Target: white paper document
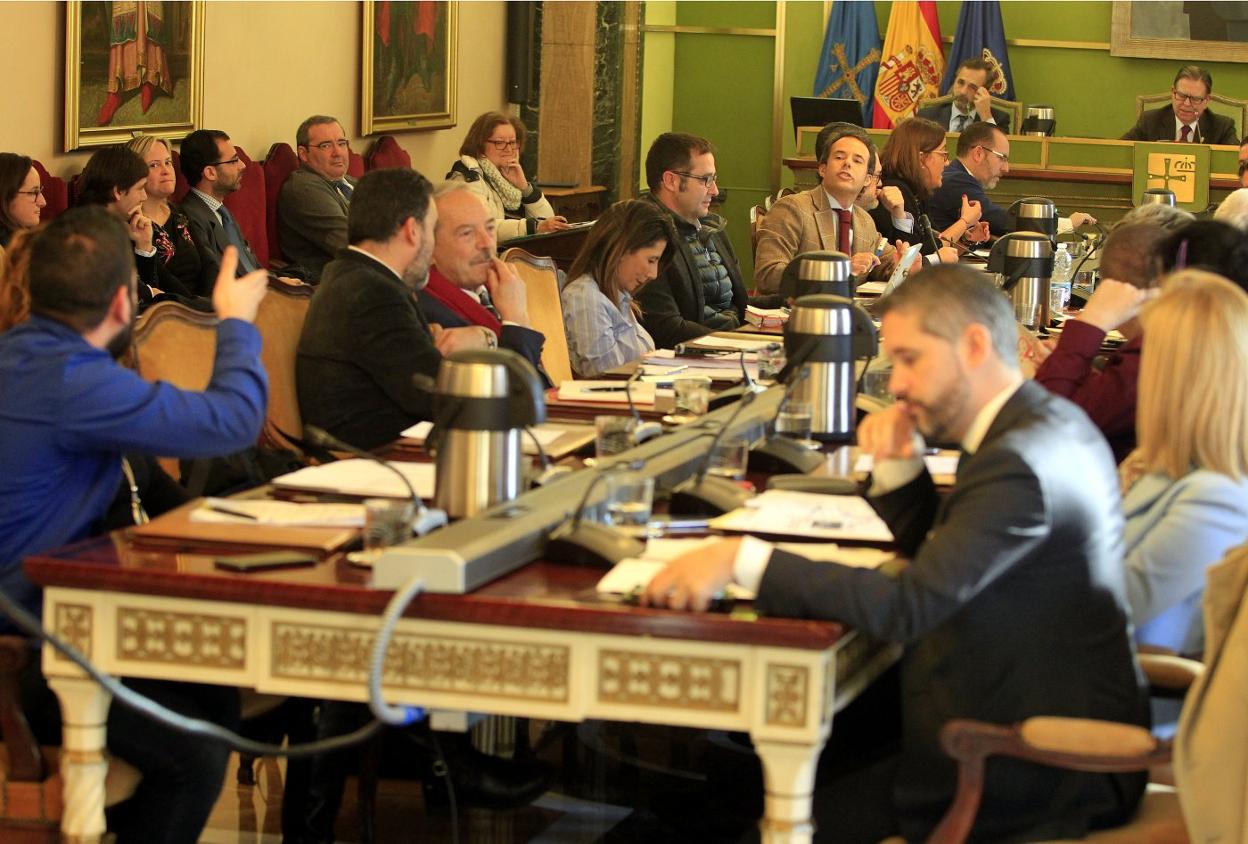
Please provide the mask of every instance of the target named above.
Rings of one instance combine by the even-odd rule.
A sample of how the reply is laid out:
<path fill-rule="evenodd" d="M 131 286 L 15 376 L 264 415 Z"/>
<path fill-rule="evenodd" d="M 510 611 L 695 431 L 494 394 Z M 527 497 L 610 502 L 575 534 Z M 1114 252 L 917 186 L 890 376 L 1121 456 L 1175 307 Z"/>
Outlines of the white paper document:
<path fill-rule="evenodd" d="M 365 519 L 363 504 L 337 503 L 302 503 L 286 501 L 261 499 L 230 499 L 209 497 L 205 499 L 200 506 L 190 512 L 190 521 L 205 523 L 228 523 L 298 527 L 363 527 Z"/>
<path fill-rule="evenodd" d="M 733 532 L 829 539 L 840 539 L 891 543 L 893 537 L 890 530 L 865 499 L 855 496 L 840 496 L 782 490 L 769 490 L 749 500 L 741 507 L 709 522 L 711 528 Z"/>
<path fill-rule="evenodd" d="M 691 348 L 712 349 L 744 350 L 748 352 L 755 352 L 778 342 L 775 338 L 751 339 L 745 339 L 712 335 L 707 335 L 692 340 L 686 341 L 684 345 Z M 738 356 L 734 356 L 734 361 Z"/>
<path fill-rule="evenodd" d="M 622 380 L 576 380 L 562 382 L 558 389 L 557 398 L 562 401 L 575 401 L 628 404 L 628 391 L 625 387 L 626 382 Z M 630 387 L 633 404 L 640 406 L 652 406 L 655 402 L 657 386 L 653 383 L 635 382 Z"/>
<path fill-rule="evenodd" d="M 536 425 L 530 429 L 545 450 L 571 430 L 592 430 L 592 426 L 584 425 L 556 425 L 548 423 Z M 433 426 L 432 422 L 425 421 L 417 423 L 401 432 L 399 437 L 421 443 L 426 440 Z M 521 437 L 522 449 L 525 454 L 536 455 L 538 450 L 527 433 L 523 433 Z"/>
<path fill-rule="evenodd" d="M 409 492 L 400 479 L 386 467 L 372 461 L 361 459 L 347 459 L 317 466 L 306 467 L 274 479 L 273 485 L 280 488 L 332 493 L 364 497 L 378 497 L 409 498 Z M 388 463 L 406 477 L 423 499 L 432 497 L 435 486 L 435 465 L 431 463 L 401 462 L 392 461 Z"/>
<path fill-rule="evenodd" d="M 943 450 L 933 455 L 925 455 L 923 459 L 928 471 L 932 476 L 943 475 L 956 475 L 958 461 L 960 456 L 960 452 L 949 450 Z M 860 473 L 870 473 L 873 468 L 873 458 L 871 454 L 858 454 L 853 471 Z"/>

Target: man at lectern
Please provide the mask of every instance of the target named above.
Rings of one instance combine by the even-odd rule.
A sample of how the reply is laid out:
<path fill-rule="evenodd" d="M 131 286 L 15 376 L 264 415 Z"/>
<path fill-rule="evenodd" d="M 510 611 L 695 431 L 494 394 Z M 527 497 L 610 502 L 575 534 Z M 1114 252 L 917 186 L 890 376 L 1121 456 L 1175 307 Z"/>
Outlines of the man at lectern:
<path fill-rule="evenodd" d="M 1167 141 L 1227 145 L 1238 145 L 1239 139 L 1232 119 L 1208 111 L 1207 107 L 1212 93 L 1212 78 L 1208 71 L 1194 65 L 1181 67 L 1176 75 L 1171 92 L 1172 104 L 1142 113 L 1134 127 L 1122 136 L 1121 140 L 1142 141 Z"/>

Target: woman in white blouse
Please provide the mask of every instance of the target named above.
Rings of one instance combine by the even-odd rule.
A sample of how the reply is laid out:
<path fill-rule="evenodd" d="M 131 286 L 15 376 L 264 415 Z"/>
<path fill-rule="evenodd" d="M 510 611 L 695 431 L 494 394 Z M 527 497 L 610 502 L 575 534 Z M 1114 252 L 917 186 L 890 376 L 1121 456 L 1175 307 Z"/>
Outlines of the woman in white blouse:
<path fill-rule="evenodd" d="M 594 377 L 612 368 L 638 360 L 655 348 L 654 341 L 639 322 L 640 308 L 634 299 L 637 290 L 657 276 L 668 246 L 669 232 L 661 212 L 652 203 L 630 200 L 614 204 L 595 223 L 569 274 L 571 280 L 561 292 L 565 330 L 573 369 L 582 377 Z"/>

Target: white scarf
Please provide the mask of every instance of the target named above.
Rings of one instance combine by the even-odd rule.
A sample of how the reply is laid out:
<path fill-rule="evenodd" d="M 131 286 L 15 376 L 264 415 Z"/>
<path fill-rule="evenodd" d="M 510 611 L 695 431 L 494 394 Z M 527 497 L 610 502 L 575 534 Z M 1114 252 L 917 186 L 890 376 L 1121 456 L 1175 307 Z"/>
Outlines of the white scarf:
<path fill-rule="evenodd" d="M 477 161 L 485 180 L 500 198 L 504 208 L 508 211 L 518 211 L 521 206 L 522 194 L 520 189 L 506 179 L 495 165 L 488 158 L 482 157 L 477 159 Z"/>

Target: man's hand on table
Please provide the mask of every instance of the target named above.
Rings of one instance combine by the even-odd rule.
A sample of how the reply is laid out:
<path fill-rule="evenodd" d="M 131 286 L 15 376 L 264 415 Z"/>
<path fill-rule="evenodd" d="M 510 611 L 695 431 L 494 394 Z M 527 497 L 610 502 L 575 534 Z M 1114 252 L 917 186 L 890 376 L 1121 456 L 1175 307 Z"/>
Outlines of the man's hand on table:
<path fill-rule="evenodd" d="M 712 600 L 733 580 L 734 564 L 741 541 L 740 537 L 719 541 L 676 558 L 652 578 L 642 599 L 644 605 L 678 610 L 707 611 Z"/>

